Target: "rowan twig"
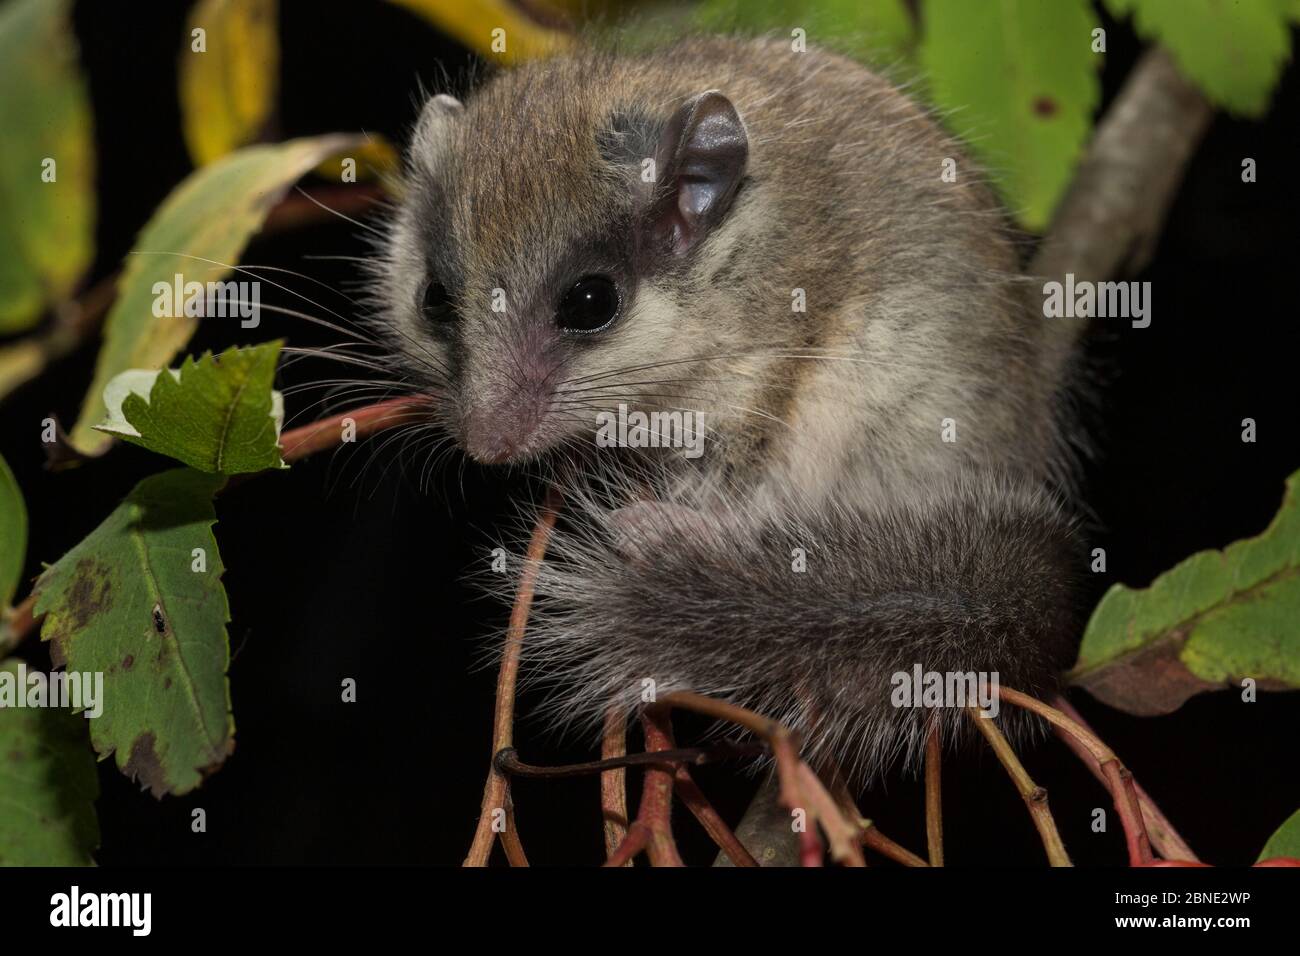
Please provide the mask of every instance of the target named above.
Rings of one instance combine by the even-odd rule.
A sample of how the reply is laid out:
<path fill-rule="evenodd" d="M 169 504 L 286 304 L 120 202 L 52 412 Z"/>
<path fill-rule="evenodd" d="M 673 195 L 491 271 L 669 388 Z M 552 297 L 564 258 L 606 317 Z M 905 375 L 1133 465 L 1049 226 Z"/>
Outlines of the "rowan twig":
<path fill-rule="evenodd" d="M 1131 866 L 1140 866 L 1150 863 L 1153 858 L 1148 837 L 1141 818 L 1141 812 L 1134 789 L 1133 777 L 1115 758 L 1102 763 L 1101 768 L 1106 777 L 1124 832 Z"/>
<path fill-rule="evenodd" d="M 683 865 L 672 834 L 670 817 L 674 772 L 672 766 L 652 766 L 647 768 L 644 777 L 642 794 L 637 816 L 622 844 L 608 857 L 605 867 L 625 866 L 641 849 L 645 849 L 653 866 L 670 866 L 679 867 Z M 647 709 L 642 716 L 647 752 L 663 752 L 674 749 L 667 708 L 655 705 Z"/>
<path fill-rule="evenodd" d="M 351 420 L 354 429 L 352 436 L 358 440 L 396 426 L 420 414 L 428 406 L 428 399 L 418 396 L 403 396 L 356 408 L 283 432 L 279 441 L 284 461 L 291 463 L 317 453 L 337 447 L 344 442 L 345 422 Z"/>
<path fill-rule="evenodd" d="M 666 705 L 695 712 L 716 719 L 736 724 L 749 730 L 757 736 L 771 743 L 773 738 L 786 729 L 776 721 L 736 705 L 692 692 L 676 692 L 660 697 L 659 702 Z M 785 731 L 788 738 L 789 732 Z"/>
<path fill-rule="evenodd" d="M 518 835 L 518 830 L 515 819 L 514 806 L 512 796 L 507 786 L 504 796 L 505 828 L 499 833 L 501 844 L 511 867 L 525 867 L 529 866 L 522 844 Z"/>
<path fill-rule="evenodd" d="M 1124 829 L 1131 865 L 1141 865 L 1151 859 L 1150 845 L 1135 781 L 1113 751 L 1084 724 L 1061 710 L 1014 689 L 1002 687 L 998 689 L 1000 699 L 1037 714 L 1051 723 L 1058 736 L 1091 766 L 1095 766 L 1095 775 L 1107 785 Z M 1058 696 L 1055 701 L 1068 707 L 1068 702 Z"/>
<path fill-rule="evenodd" d="M 597 760 L 565 765 L 536 765 L 523 762 L 512 747 L 498 753 L 494 761 L 498 770 L 507 775 L 546 779 L 553 779 L 587 775 L 603 774 L 628 767 L 667 763 L 689 765 L 702 765 L 734 757 L 759 755 L 768 751 L 764 745 L 727 742 L 721 742 L 705 747 L 679 748 L 659 753 L 636 753 L 607 757 Z"/>
<path fill-rule="evenodd" d="M 986 739 L 1011 778 L 1022 798 L 1039 833 L 1051 866 L 1071 866 L 1070 862 L 1049 809 L 1046 790 L 1033 782 L 1004 736 L 996 726 L 993 719 L 984 717 L 978 707 L 968 707 L 967 714 Z"/>
<path fill-rule="evenodd" d="M 862 844 L 889 859 L 909 867 L 929 867 L 929 863 L 883 834 L 875 824 L 861 813 L 842 775 L 837 774 L 833 792 L 842 812 L 855 823 L 859 832 L 859 839 Z"/>
<path fill-rule="evenodd" d="M 692 778 L 685 764 L 678 763 L 675 772 L 675 789 L 677 794 L 723 853 L 737 866 L 758 867 L 757 862 L 718 813 Z"/>
<path fill-rule="evenodd" d="M 658 698 L 660 704 L 692 711 L 740 725 L 766 740 L 773 753 L 781 786 L 781 802 L 792 811 L 804 810 L 810 824 L 819 823 L 826 834 L 833 859 L 844 865 L 865 866 L 855 827 L 846 819 L 819 779 L 799 757 L 792 732 L 776 721 L 738 706 L 690 692 L 675 692 Z M 821 852 L 814 827 L 810 825 L 801 834 L 802 857 L 806 866 L 820 864 Z"/>
<path fill-rule="evenodd" d="M 940 722 L 934 718 L 927 738 L 925 762 L 926 814 L 927 846 L 930 866 L 943 867 L 943 836 L 941 769 L 941 755 Z"/>
<path fill-rule="evenodd" d="M 900 845 L 881 832 L 871 820 L 862 818 L 860 826 L 862 830 L 861 839 L 863 845 L 888 858 L 908 867 L 927 867 L 931 864 Z"/>
<path fill-rule="evenodd" d="M 354 439 L 365 438 L 398 425 L 421 413 L 428 400 L 418 396 L 406 396 L 383 401 L 344 412 L 282 433 L 280 440 L 282 458 L 287 464 L 338 446 L 344 442 L 346 420 L 354 423 L 350 433 Z M 37 595 L 33 592 L 5 615 L 0 623 L 0 654 L 6 654 L 18 646 L 33 630 L 38 620 L 33 616 Z M 256 475 L 232 476 L 221 491 Z"/>
<path fill-rule="evenodd" d="M 1150 843 L 1164 859 L 1194 862 L 1200 862 L 1198 857 L 1151 797 L 1134 778 L 1130 777 L 1132 789 L 1141 811 L 1141 819 Z M 1063 727 L 1057 726 L 1055 730 L 1064 743 L 1079 757 L 1098 780 L 1109 786 L 1109 781 L 1096 754 Z M 1079 728 L 1097 738 L 1082 716 L 1064 697 L 1057 696 L 1052 704 Z"/>
<path fill-rule="evenodd" d="M 648 846 L 650 838 L 650 832 L 645 823 L 638 819 L 631 824 L 623 840 L 608 856 L 604 866 L 608 868 L 614 868 L 631 866 L 635 856 Z"/>
<path fill-rule="evenodd" d="M 507 630 L 498 677 L 494 710 L 492 757 L 513 745 L 513 722 L 516 684 L 525 628 L 532 601 L 537 574 L 556 520 L 560 501 L 558 493 L 553 488 L 548 491 L 529 544 Z M 494 837 L 493 818 L 498 810 L 506 812 L 507 830 L 513 827 L 513 819 L 508 806 L 510 780 L 491 763 L 484 791 L 479 818 L 471 848 L 464 862 L 464 866 L 487 866 Z"/>
<path fill-rule="evenodd" d="M 601 804 L 607 860 L 613 858 L 617 849 L 627 836 L 628 818 L 626 787 L 626 769 L 620 767 L 601 771 L 600 779 Z M 626 755 L 626 719 L 621 709 L 611 706 L 606 713 L 602 738 L 601 758 L 606 761 Z M 630 858 L 625 865 L 632 866 Z"/>
<path fill-rule="evenodd" d="M 823 865 L 825 852 L 819 837 L 816 824 L 818 817 L 817 808 L 810 803 L 798 771 L 802 764 L 792 735 L 785 727 L 778 727 L 770 739 L 776 765 L 780 802 L 793 813 L 799 813 L 803 815 L 802 826 L 797 830 L 800 853 L 800 862 L 802 867 L 819 867 Z M 842 850 L 841 857 L 846 855 Z"/>

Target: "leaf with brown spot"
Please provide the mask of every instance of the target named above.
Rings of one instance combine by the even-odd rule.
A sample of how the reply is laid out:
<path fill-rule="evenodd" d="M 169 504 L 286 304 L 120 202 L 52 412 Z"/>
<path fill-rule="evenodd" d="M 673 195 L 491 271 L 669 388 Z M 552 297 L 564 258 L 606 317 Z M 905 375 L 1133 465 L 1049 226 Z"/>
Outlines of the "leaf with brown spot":
<path fill-rule="evenodd" d="M 1222 551 L 1206 551 L 1193 555 L 1140 591 L 1117 584 L 1107 592 L 1090 619 L 1071 679 L 1108 704 L 1141 716 L 1168 714 L 1197 692 L 1239 686 L 1242 679 L 1251 678 L 1263 689 L 1300 689 L 1300 474 L 1291 475 L 1282 507 L 1268 528 L 1258 536 L 1233 543 Z"/>
<path fill-rule="evenodd" d="M 36 615 L 45 615 L 41 638 L 50 642 L 52 656 L 73 670 L 105 674 L 103 714 L 89 723 L 95 750 L 103 756 L 115 754 L 118 767 L 157 796 L 187 793 L 232 752 L 234 728 L 226 673 L 229 661 L 227 599 L 220 579 L 224 570 L 212 531 L 215 520 L 212 498 L 225 479 L 184 468 L 145 478 L 102 524 L 38 579 Z M 195 548 L 206 551 L 206 570 L 195 572 Z"/>
<path fill-rule="evenodd" d="M 932 99 L 952 131 L 966 140 L 969 150 L 982 162 L 1015 217 L 1030 230 L 1042 232 L 1072 179 L 1074 168 L 1091 131 L 1093 114 L 1102 96 L 1099 72 L 1104 57 L 1092 52 L 1092 30 L 1100 25 L 1090 0 L 1001 0 L 996 4 L 954 0 L 927 0 L 920 52 Z M 934 158 L 934 177 L 940 178 L 939 157 Z M 959 170 L 958 183 L 971 175 Z"/>

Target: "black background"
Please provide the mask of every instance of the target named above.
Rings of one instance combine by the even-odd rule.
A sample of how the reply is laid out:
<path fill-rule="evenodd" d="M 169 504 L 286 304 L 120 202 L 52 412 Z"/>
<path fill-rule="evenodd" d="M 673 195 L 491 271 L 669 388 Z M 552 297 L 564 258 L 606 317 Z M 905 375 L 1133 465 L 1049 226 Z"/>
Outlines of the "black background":
<path fill-rule="evenodd" d="M 429 490 L 416 489 L 415 467 L 372 441 L 234 488 L 220 499 L 218 532 L 233 613 L 231 672 L 238 747 L 226 765 L 195 794 L 155 802 L 106 762 L 101 765 L 101 863 L 458 863 L 469 845 L 489 754 L 494 671 L 480 663 L 507 611 L 479 598 L 459 579 L 485 559 L 493 532 L 516 514 L 510 498 L 537 494 L 525 477 L 504 477 L 455 457 Z M 1218 118 L 1193 163 L 1152 266 L 1154 321 L 1143 331 L 1116 322 L 1095 330 L 1088 347 L 1099 398 L 1091 426 L 1098 453 L 1087 469 L 1084 499 L 1096 517 L 1095 544 L 1108 550 L 1109 574 L 1095 576 L 1096 597 L 1115 580 L 1138 586 L 1192 553 L 1262 531 L 1280 502 L 1285 477 L 1300 465 L 1297 435 L 1294 225 L 1300 205 L 1294 185 L 1300 76 L 1290 69 L 1263 123 Z M 1270 833 L 1300 804 L 1295 735 L 1300 695 L 1264 695 L 1251 706 L 1229 693 L 1199 696 L 1169 718 L 1133 719 L 1077 693 L 1072 698 L 1205 859 L 1222 864 L 1250 863 Z M 77 3 L 75 22 L 93 100 L 99 168 L 98 278 L 115 269 L 152 210 L 190 170 L 180 133 L 175 74 L 188 3 Z M 417 80 L 436 92 L 472 62 L 469 54 L 408 13 L 386 4 L 282 0 L 282 92 L 277 134 L 284 137 L 363 129 L 400 141 L 415 112 Z M 73 421 L 95 357 L 89 346 L 7 401 L 0 422 L 0 448 L 17 474 L 31 510 L 30 575 L 80 541 L 141 477 L 166 467 L 157 457 L 127 445 L 84 467 L 49 473 L 38 437 L 43 416 Z M 976 753 L 951 760 L 945 767 L 946 837 L 951 863 L 1040 863 L 1043 851 L 1010 782 L 988 754 Z M 561 783 L 518 782 L 515 797 L 523 841 L 534 863 L 596 863 L 602 852 L 596 781 L 587 778 Z M 1077 863 L 1122 864 L 1125 851 L 1117 820 L 1102 836 L 1089 831 L 1091 808 L 1109 805 L 1103 790 L 1058 743 L 1051 742 L 1024 756 L 1032 775 L 1047 788 L 1066 844 Z M 352 264 L 303 257 L 366 254 L 355 227 L 339 222 L 253 242 L 243 261 L 297 270 L 352 295 L 359 277 Z M 925 844 L 918 783 L 894 775 L 861 799 L 864 811 L 895 839 L 917 850 Z M 590 742 L 558 740 L 529 718 L 526 694 L 516 737 L 525 760 L 550 763 L 591 758 Z M 702 769 L 697 778 L 734 823 L 755 783 L 727 767 Z M 1103 78 L 1108 103 L 1140 50 L 1126 26 L 1107 21 L 1109 46 Z M 284 335 L 298 345 L 332 341 L 328 332 L 264 313 L 258 338 Z M 711 859 L 708 840 L 684 813 L 677 828 L 688 863 Z M 194 351 L 243 341 L 210 322 L 193 342 Z M 309 361 L 285 372 L 283 385 L 337 373 Z M 345 315 L 350 304 L 305 281 L 290 284 Z M 320 413 L 305 408 L 319 393 L 290 401 L 299 424 Z M 341 703 L 340 681 L 357 679 L 359 702 Z M 1241 183 L 1242 158 L 1256 158 L 1259 182 Z M 207 833 L 190 832 L 193 807 L 207 810 Z M 1259 423 L 1256 444 L 1239 440 L 1246 416 Z M 43 663 L 45 648 L 29 640 L 22 654 Z"/>

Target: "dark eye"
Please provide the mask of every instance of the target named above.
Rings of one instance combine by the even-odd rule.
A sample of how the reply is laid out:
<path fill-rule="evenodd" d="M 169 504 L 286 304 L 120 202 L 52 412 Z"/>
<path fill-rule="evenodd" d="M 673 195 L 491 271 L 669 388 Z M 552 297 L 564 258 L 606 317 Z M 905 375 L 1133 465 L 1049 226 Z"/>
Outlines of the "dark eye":
<path fill-rule="evenodd" d="M 438 322 L 450 321 L 455 317 L 446 288 L 439 282 L 431 280 L 426 285 L 422 294 L 420 306 L 425 317 L 431 321 Z"/>
<path fill-rule="evenodd" d="M 618 312 L 620 303 L 618 289 L 612 280 L 604 276 L 595 275 L 582 278 L 564 294 L 557 309 L 556 320 L 560 328 L 566 331 L 582 333 L 591 333 L 601 331 L 612 323 Z"/>

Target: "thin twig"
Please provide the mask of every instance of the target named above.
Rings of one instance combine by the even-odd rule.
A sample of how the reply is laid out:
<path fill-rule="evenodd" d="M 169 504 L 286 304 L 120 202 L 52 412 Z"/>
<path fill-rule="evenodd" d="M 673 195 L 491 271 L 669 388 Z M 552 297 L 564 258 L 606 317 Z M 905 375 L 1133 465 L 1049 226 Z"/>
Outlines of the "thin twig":
<path fill-rule="evenodd" d="M 419 414 L 427 401 L 417 395 L 391 399 L 353 409 L 285 432 L 279 437 L 284 462 L 291 463 L 342 444 L 347 433 L 343 423 L 349 420 L 353 423 L 352 437 L 360 439 L 397 426 Z M 34 614 L 37 595 L 33 592 L 6 614 L 0 624 L 0 654 L 7 654 L 19 645 L 32 632 L 37 621 Z M 257 476 L 251 475 L 232 476 L 222 490 Z M 270 471 L 256 474 L 274 473 Z"/>
<path fill-rule="evenodd" d="M 1115 758 L 1101 764 L 1101 769 L 1106 777 L 1118 813 L 1121 819 L 1131 866 L 1143 866 L 1153 861 L 1149 840 L 1141 818 L 1141 812 L 1133 786 L 1133 777 Z"/>
<path fill-rule="evenodd" d="M 652 866 L 679 867 L 683 865 L 671 830 L 671 804 L 674 781 L 674 770 L 669 766 L 651 766 L 645 770 L 642 796 L 637 818 L 647 825 L 650 835 L 646 850 Z M 642 718 L 647 752 L 663 752 L 675 749 L 668 708 L 651 706 L 643 713 Z"/>
<path fill-rule="evenodd" d="M 942 807 L 940 722 L 936 718 L 932 723 L 926 745 L 925 770 L 927 847 L 930 865 L 936 867 L 943 867 L 943 830 Z"/>
<path fill-rule="evenodd" d="M 670 706 L 688 710 L 710 717 L 742 726 L 770 743 L 784 728 L 776 721 L 736 705 L 692 692 L 675 692 L 661 697 L 660 702 Z"/>
<path fill-rule="evenodd" d="M 1145 813 L 1141 809 L 1141 799 L 1131 774 L 1122 764 L 1116 754 L 1082 722 L 1076 713 L 1072 715 L 1021 692 L 1005 687 L 999 689 L 1000 699 L 1039 715 L 1051 723 L 1057 733 L 1094 771 L 1095 775 L 1107 785 L 1124 829 L 1131 865 L 1140 865 L 1151 860 L 1150 842 L 1144 822 Z M 1056 704 L 1069 706 L 1064 698 L 1056 697 Z"/>
<path fill-rule="evenodd" d="M 678 763 L 675 773 L 675 789 L 677 794 L 716 844 L 736 866 L 758 867 L 757 862 L 721 817 L 695 782 L 684 764 Z"/>
<path fill-rule="evenodd" d="M 855 801 L 843 776 L 837 773 L 833 791 L 836 800 L 846 817 L 855 823 L 859 834 L 859 839 L 862 844 L 885 857 L 908 867 L 929 867 L 929 863 L 883 834 L 873 822 L 862 814 Z"/>
<path fill-rule="evenodd" d="M 1040 835 L 1051 866 L 1072 866 L 1069 859 L 1048 806 L 1047 791 L 1033 782 L 1004 736 L 996 726 L 993 719 L 984 717 L 978 707 L 969 707 L 967 714 L 987 740 L 999 760 L 1007 771 L 1021 796 Z"/>
<path fill-rule="evenodd" d="M 636 855 L 646 848 L 650 839 L 650 830 L 639 818 L 631 824 L 625 837 L 622 841 L 608 856 L 604 866 L 611 868 L 631 866 Z"/>
<path fill-rule="evenodd" d="M 511 867 L 525 867 L 529 866 L 522 844 L 518 835 L 512 795 L 507 787 L 504 796 L 505 828 L 499 833 L 501 844 Z"/>
<path fill-rule="evenodd" d="M 863 819 L 861 839 L 863 845 L 888 858 L 908 867 L 926 867 L 930 865 L 927 861 L 903 847 L 885 835 L 869 820 Z"/>
<path fill-rule="evenodd" d="M 499 752 L 494 760 L 497 769 L 506 775 L 545 779 L 555 779 L 607 773 L 629 767 L 659 764 L 703 765 L 731 758 L 756 756 L 767 752 L 766 746 L 756 743 L 720 742 L 706 747 L 680 748 L 660 753 L 637 753 L 606 757 L 599 760 L 563 765 L 542 766 L 526 763 L 519 759 L 516 749 L 512 748 Z"/>
<path fill-rule="evenodd" d="M 789 810 L 802 815 L 802 826 L 797 831 L 800 850 L 800 859 L 802 867 L 821 867 L 824 861 L 824 850 L 817 831 L 817 808 L 811 805 L 804 791 L 798 770 L 802 766 L 793 736 L 785 727 L 778 727 L 773 733 L 770 741 L 776 765 L 780 802 Z"/>
<path fill-rule="evenodd" d="M 1135 778 L 1131 778 L 1133 790 L 1141 810 L 1141 817 L 1150 842 L 1160 856 L 1168 860 L 1200 862 L 1198 857 L 1152 798 Z M 1078 739 L 1058 726 L 1055 730 L 1064 743 L 1075 753 L 1099 781 L 1109 786 L 1109 782 L 1094 752 L 1080 743 Z M 1093 733 L 1081 714 L 1063 697 L 1053 699 L 1054 706 L 1081 728 L 1089 733 Z"/>
<path fill-rule="evenodd" d="M 626 786 L 626 770 L 621 766 L 602 770 L 600 777 L 601 804 L 607 860 L 614 858 L 615 852 L 627 837 L 628 817 Z M 602 738 L 601 761 L 605 763 L 626 756 L 626 718 L 620 708 L 611 706 L 606 713 Z M 630 858 L 624 865 L 632 866 Z"/>
<path fill-rule="evenodd" d="M 661 704 L 684 709 L 740 725 L 766 740 L 772 750 L 776 762 L 782 803 L 793 812 L 802 810 L 807 816 L 809 825 L 801 834 L 801 856 L 805 865 L 820 865 L 821 850 L 813 824 L 820 823 L 828 839 L 832 858 L 842 864 L 856 866 L 866 865 L 857 838 L 857 829 L 844 816 L 819 779 L 799 757 L 793 733 L 780 723 L 736 705 L 690 692 L 675 692 L 659 698 Z"/>
<path fill-rule="evenodd" d="M 548 491 L 530 541 L 510 618 L 499 670 L 494 711 L 492 759 L 500 752 L 513 746 L 513 722 L 516 684 L 525 628 L 540 564 L 556 521 L 561 498 L 553 488 Z M 465 866 L 487 866 L 494 837 L 493 818 L 496 811 L 507 811 L 507 828 L 514 822 L 508 808 L 509 778 L 497 770 L 494 764 L 490 764 L 478 823 L 470 850 L 464 862 Z"/>
<path fill-rule="evenodd" d="M 354 428 L 352 437 L 359 440 L 418 417 L 427 406 L 427 399 L 417 396 L 404 396 L 383 401 L 334 415 L 285 432 L 279 437 L 283 460 L 289 463 L 344 444 L 345 422 L 351 420 Z"/>
<path fill-rule="evenodd" d="M 670 815 L 675 770 L 671 764 L 648 765 L 644 774 L 642 794 L 637 815 L 623 840 L 607 854 L 606 867 L 626 867 L 638 853 L 645 849 L 653 866 L 683 866 L 672 834 Z M 663 705 L 652 705 L 642 715 L 647 753 L 668 754 L 674 750 L 669 711 Z"/>

